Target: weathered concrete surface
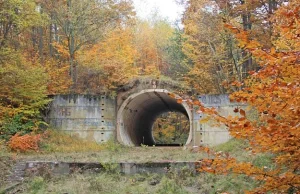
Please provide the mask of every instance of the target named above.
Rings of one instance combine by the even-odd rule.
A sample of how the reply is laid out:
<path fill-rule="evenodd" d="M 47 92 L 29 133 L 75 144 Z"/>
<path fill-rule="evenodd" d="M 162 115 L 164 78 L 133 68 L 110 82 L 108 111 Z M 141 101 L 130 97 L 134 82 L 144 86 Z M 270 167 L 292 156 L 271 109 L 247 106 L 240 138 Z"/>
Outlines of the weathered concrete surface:
<path fill-rule="evenodd" d="M 8 182 L 14 183 L 17 182 L 23 181 L 24 177 L 24 172 L 26 168 L 26 162 L 24 161 L 20 161 L 16 163 L 12 170 L 12 174 L 8 177 Z"/>
<path fill-rule="evenodd" d="M 167 173 L 171 170 L 176 170 L 178 171 L 182 169 L 187 169 L 195 173 L 197 169 L 200 165 L 200 162 L 189 162 L 179 161 L 161 162 L 139 163 L 130 163 L 126 162 L 114 163 L 107 163 L 103 164 L 99 163 L 80 163 L 72 162 L 68 163 L 62 162 L 56 162 L 28 161 L 24 170 L 24 176 L 45 176 L 45 172 L 46 173 L 56 176 L 54 175 L 70 174 L 75 172 L 79 172 L 88 171 L 96 173 L 108 171 L 113 172 L 119 172 L 124 174 L 151 173 L 157 173 L 161 174 L 163 173 Z"/>
<path fill-rule="evenodd" d="M 219 125 L 213 121 L 206 123 L 198 122 L 207 115 L 198 113 L 196 107 L 191 107 L 184 102 L 179 105 L 174 98 L 169 96 L 168 93 L 173 93 L 172 89 L 172 85 L 164 84 L 154 81 L 150 81 L 143 84 L 134 84 L 130 87 L 119 92 L 115 100 L 105 96 L 75 95 L 61 95 L 55 96 L 50 108 L 49 114 L 47 115 L 48 121 L 51 125 L 59 129 L 89 140 L 93 140 L 97 142 L 104 142 L 113 137 L 123 144 L 128 145 L 138 146 L 142 144 L 149 145 L 156 145 L 152 135 L 152 127 L 157 117 L 161 114 L 167 112 L 179 112 L 187 116 L 190 122 L 190 130 L 188 139 L 186 145 L 194 146 L 205 145 L 214 145 L 226 142 L 231 138 L 225 125 Z M 230 102 L 228 95 L 205 95 L 197 97 L 207 107 L 215 107 L 222 116 L 235 115 L 233 111 L 236 107 L 245 105 Z M 157 89 L 161 87 L 166 89 Z"/>
<path fill-rule="evenodd" d="M 192 121 L 191 123 L 192 114 L 189 106 L 185 102 L 181 103 L 177 103 L 177 100 L 174 98 L 169 96 L 170 91 L 163 89 L 147 89 L 131 95 L 126 99 L 118 110 L 117 115 L 117 138 L 120 143 L 127 145 L 131 145 L 138 146 L 142 144 L 151 146 L 155 145 L 155 141 L 152 135 L 152 128 L 155 121 L 162 113 L 169 112 L 179 112 L 185 115 L 189 118 L 191 127 Z M 192 137 L 192 128 L 190 128 L 190 135 L 186 143 L 186 145 L 190 144 Z"/>
<path fill-rule="evenodd" d="M 85 139 L 92 140 L 98 142 L 104 142 L 108 140 L 114 136 L 115 126 L 115 101 L 107 96 L 100 96 L 78 95 L 59 95 L 54 97 L 51 106 L 50 111 L 47 116 L 48 122 L 54 127 Z"/>
<path fill-rule="evenodd" d="M 202 114 L 195 114 L 195 116 L 194 120 L 198 122 L 194 123 L 195 127 L 195 137 L 196 145 L 215 145 L 227 142 L 231 137 L 226 126 L 225 125 L 221 125 L 212 120 L 209 121 L 205 123 L 201 123 L 199 122 L 198 121 L 206 117 L 208 115 Z M 230 115 L 234 116 L 235 115 L 239 115 L 233 112 L 236 107 L 244 107 L 247 105 L 233 102 L 230 102 L 229 97 L 226 93 L 222 95 L 206 95 L 198 96 L 199 101 L 203 103 L 205 107 L 212 107 L 216 108 L 216 109 L 220 115 L 225 116 L 225 117 Z"/>

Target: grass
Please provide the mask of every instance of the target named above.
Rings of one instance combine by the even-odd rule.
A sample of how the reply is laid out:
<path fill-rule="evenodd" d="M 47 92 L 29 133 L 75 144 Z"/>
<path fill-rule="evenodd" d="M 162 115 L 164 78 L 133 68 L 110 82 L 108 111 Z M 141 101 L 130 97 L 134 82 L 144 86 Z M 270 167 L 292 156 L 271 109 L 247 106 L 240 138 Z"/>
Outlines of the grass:
<path fill-rule="evenodd" d="M 24 160 L 54 161 L 73 162 L 113 162 L 140 162 L 163 161 L 194 161 L 203 157 L 203 153 L 195 153 L 184 147 L 168 147 L 170 148 L 145 146 L 137 147 L 127 147 L 110 140 L 103 144 L 98 144 L 94 142 L 84 140 L 60 131 L 52 130 L 48 130 L 41 143 L 39 152 L 17 153 L 17 160 Z"/>
<path fill-rule="evenodd" d="M 150 194 L 154 193 L 161 194 L 185 194 L 192 193 L 190 194 L 203 193 L 212 194 L 225 192 L 236 193 L 244 193 L 244 190 L 256 187 L 255 183 L 247 177 L 239 176 L 217 176 L 205 173 L 199 174 L 187 173 L 186 169 L 182 168 L 181 171 L 175 170 L 165 175 L 157 174 L 145 174 L 125 175 L 118 173 L 113 173 L 103 172 L 98 174 L 96 173 L 77 173 L 69 175 L 57 176 L 51 178 L 43 177 L 35 177 L 28 179 L 21 185 L 16 187 L 12 192 L 13 194 L 16 190 L 20 193 L 44 194 L 51 193 L 68 193 L 72 194 L 91 193 L 120 194 Z"/>
<path fill-rule="evenodd" d="M 19 193 L 45 194 L 48 193 L 63 193 L 82 194 L 86 193 L 125 194 L 136 194 L 141 193 L 145 194 L 149 193 L 170 194 L 174 193 L 179 194 L 184 194 L 189 193 L 184 187 L 183 185 L 179 185 L 173 180 L 167 177 L 154 174 L 148 174 L 127 176 L 119 174 L 112 174 L 103 173 L 99 174 L 72 174 L 72 175 L 56 177 L 49 180 L 45 179 L 42 177 L 35 177 L 32 179 L 28 180 L 21 185 L 14 189 L 19 191 Z"/>
<path fill-rule="evenodd" d="M 0 140 L 0 157 L 7 156 L 11 156 L 12 154 L 9 150 L 4 140 Z"/>
<path fill-rule="evenodd" d="M 0 187 L 6 184 L 7 178 L 11 173 L 12 166 L 16 163 L 14 162 L 16 162 L 14 158 L 15 154 L 8 151 L 7 146 L 6 146 L 4 141 L 0 141 Z"/>
<path fill-rule="evenodd" d="M 96 151 L 100 151 L 104 149 L 104 146 L 96 143 L 96 142 L 84 140 L 76 136 L 71 136 L 71 135 L 61 131 L 57 130 L 47 130 L 45 133 L 40 146 L 41 148 L 41 152 L 44 153 L 48 153 L 59 152 L 64 153 L 79 152 Z"/>
<path fill-rule="evenodd" d="M 269 168 L 273 168 L 274 167 L 274 163 L 273 161 L 274 155 L 267 153 L 252 154 L 250 151 L 246 151 L 245 148 L 249 147 L 249 146 L 248 142 L 244 140 L 232 139 L 227 142 L 214 147 L 214 150 L 218 151 L 227 152 L 232 156 L 236 158 L 237 160 L 242 162 L 247 161 L 245 162 L 250 162 L 255 166 L 262 168 L 265 167 Z"/>
<path fill-rule="evenodd" d="M 216 151 L 228 152 L 231 156 L 235 157 L 237 160 L 242 161 L 247 161 L 252 157 L 251 153 L 245 150 L 249 145 L 247 141 L 236 139 L 230 139 L 228 142 L 218 145 L 212 148 Z"/>
<path fill-rule="evenodd" d="M 22 154 L 18 155 L 18 159 L 27 160 L 52 161 L 75 162 L 73 161 L 80 162 L 139 162 L 164 161 L 195 161 L 200 159 L 204 157 L 204 154 L 190 151 L 182 147 L 173 147 L 169 148 L 163 147 L 121 147 L 115 148 L 113 152 L 111 148 L 104 148 L 98 151 L 78 152 L 69 152 L 71 153 L 63 152 L 49 152 L 45 153 L 41 152 L 40 153 Z"/>
<path fill-rule="evenodd" d="M 205 173 L 195 175 L 187 169 L 174 170 L 165 175 L 153 174 L 149 174 L 123 175 L 114 170 L 113 166 L 107 166 L 105 173 L 82 172 L 60 177 L 33 177 L 29 178 L 23 183 L 16 188 L 19 193 L 118 193 L 132 194 L 139 193 L 177 193 L 181 194 L 192 193 L 205 193 L 210 194 L 226 192 L 233 193 L 244 193 L 245 190 L 249 190 L 256 187 L 259 184 L 247 176 L 239 175 L 216 175 Z M 16 160 L 62 161 L 69 162 L 98 162 L 102 163 L 125 162 L 177 161 L 196 161 L 207 156 L 206 154 L 200 153 L 184 147 L 150 147 L 146 146 L 138 147 L 129 147 L 123 146 L 112 141 L 100 145 L 93 142 L 88 142 L 58 131 L 49 131 L 48 138 L 43 141 L 40 153 L 16 154 Z M 213 150 L 227 152 L 241 161 L 251 161 L 255 166 L 272 168 L 272 155 L 268 154 L 251 155 L 250 152 L 244 151 L 248 144 L 244 141 L 233 139 L 228 142 L 214 147 Z M 0 162 L 1 168 L 7 166 L 6 175 L 11 168 L 7 164 L 13 158 L 9 150 L 4 149 L 0 151 Z M 0 184 L 5 182 L 2 176 Z M 2 158 L 6 158 L 5 162 L 1 161 Z M 0 146 L 5 147 L 3 143 Z"/>

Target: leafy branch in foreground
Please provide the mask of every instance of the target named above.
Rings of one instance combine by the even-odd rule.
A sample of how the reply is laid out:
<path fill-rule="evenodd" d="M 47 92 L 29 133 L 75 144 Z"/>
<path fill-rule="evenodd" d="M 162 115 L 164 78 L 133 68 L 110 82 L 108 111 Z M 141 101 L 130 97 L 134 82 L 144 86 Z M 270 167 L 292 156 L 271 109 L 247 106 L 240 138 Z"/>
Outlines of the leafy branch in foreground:
<path fill-rule="evenodd" d="M 259 153 L 270 153 L 274 155 L 274 168 L 258 167 L 249 162 L 239 162 L 234 158 L 225 153 L 214 153 L 208 148 L 203 148 L 206 152 L 210 153 L 213 159 L 206 159 L 202 161 L 202 168 L 199 170 L 219 174 L 225 174 L 229 173 L 240 174 L 244 174 L 251 177 L 256 180 L 261 181 L 261 186 L 248 193 L 264 193 L 268 192 L 283 193 L 298 193 L 300 190 L 300 133 L 300 66 L 299 62 L 300 48 L 300 37 L 299 16 L 300 5 L 295 1 L 290 1 L 287 5 L 280 7 L 275 13 L 271 20 L 274 24 L 274 30 L 273 35 L 276 40 L 273 47 L 267 50 L 258 42 L 250 38 L 250 36 L 248 32 L 235 27 L 230 24 L 224 25 L 235 35 L 239 42 L 239 46 L 254 56 L 260 65 L 260 69 L 256 72 L 250 72 L 251 76 L 242 83 L 238 83 L 244 88 L 240 91 L 233 93 L 230 97 L 232 101 L 246 103 L 252 108 L 256 109 L 259 114 L 257 120 L 252 120 L 247 117 L 247 111 L 239 108 L 233 110 L 240 115 L 224 117 L 217 112 L 215 108 L 206 108 L 198 101 L 186 100 L 191 104 L 199 106 L 199 111 L 205 113 L 221 123 L 225 124 L 229 129 L 230 135 L 238 139 L 246 139 L 250 144 L 249 150 L 254 154 Z M 184 100 L 178 99 L 179 103 Z"/>

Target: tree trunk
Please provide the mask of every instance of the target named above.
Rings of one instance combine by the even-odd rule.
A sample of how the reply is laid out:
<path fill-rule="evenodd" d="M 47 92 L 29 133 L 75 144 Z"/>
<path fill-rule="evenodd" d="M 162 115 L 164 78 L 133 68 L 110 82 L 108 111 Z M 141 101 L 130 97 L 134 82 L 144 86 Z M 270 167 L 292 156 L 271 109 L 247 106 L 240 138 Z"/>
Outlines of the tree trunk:
<path fill-rule="evenodd" d="M 70 60 L 69 58 L 70 66 L 70 74 L 73 84 L 72 88 L 72 92 L 75 92 L 76 88 L 77 78 L 76 72 L 77 68 L 75 58 L 75 42 L 73 26 L 71 21 L 68 21 L 66 25 L 66 31 L 69 37 L 68 38 L 68 45 Z M 68 9 L 69 13 L 71 13 L 71 6 L 72 8 L 71 0 L 69 0 L 67 1 Z"/>
<path fill-rule="evenodd" d="M 252 69 L 252 56 L 247 51 L 243 50 L 242 53 L 242 60 L 244 60 L 243 64 L 242 65 L 242 72 L 241 70 L 242 76 L 241 74 L 242 79 L 244 79 L 248 76 L 248 72 Z M 247 13 L 243 13 L 242 15 L 243 29 L 246 31 L 251 30 L 252 26 L 251 17 L 251 13 L 249 12 L 245 12 Z M 240 0 L 241 4 L 244 4 L 245 2 L 244 0 Z"/>

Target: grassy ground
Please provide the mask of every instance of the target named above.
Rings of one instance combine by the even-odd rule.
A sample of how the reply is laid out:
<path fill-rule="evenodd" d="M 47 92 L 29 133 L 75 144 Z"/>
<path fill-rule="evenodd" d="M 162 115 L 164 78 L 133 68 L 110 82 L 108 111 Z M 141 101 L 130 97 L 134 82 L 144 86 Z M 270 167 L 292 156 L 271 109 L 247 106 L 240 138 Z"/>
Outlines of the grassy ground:
<path fill-rule="evenodd" d="M 11 172 L 14 165 L 16 161 L 14 158 L 14 154 L 9 152 L 7 149 L 7 148 L 4 143 L 5 142 L 0 141 L 0 189 L 2 185 L 6 184 L 6 183 L 8 176 L 13 172 Z"/>
<path fill-rule="evenodd" d="M 204 155 L 198 152 L 194 152 L 187 148 L 183 147 L 150 147 L 146 146 L 136 147 L 128 147 L 118 144 L 111 140 L 104 144 L 98 144 L 93 142 L 89 142 L 60 132 L 51 130 L 47 132 L 47 138 L 44 138 L 41 144 L 41 150 L 38 152 L 21 153 L 17 154 L 18 160 L 24 160 L 31 161 L 35 160 L 44 161 L 85 162 L 140 162 L 163 161 L 196 161 L 202 158 Z"/>
<path fill-rule="evenodd" d="M 208 174 L 201 174 L 195 175 L 186 169 L 182 169 L 181 171 L 171 172 L 165 175 L 151 174 L 124 175 L 117 173 L 97 173 L 99 174 L 89 173 L 85 174 L 77 173 L 71 175 L 56 177 L 35 177 L 28 179 L 22 184 L 13 189 L 10 193 L 14 193 L 18 190 L 18 193 L 31 193 L 33 194 L 56 193 L 83 194 L 88 193 L 111 194 L 157 194 L 185 194 L 192 193 L 210 194 L 221 193 L 226 191 L 232 193 L 244 193 L 244 189 L 249 189 L 255 187 L 253 181 L 248 178 L 240 176 L 239 177 L 231 176 L 216 176 Z"/>
<path fill-rule="evenodd" d="M 96 152 L 95 151 L 89 152 L 81 152 L 61 153 L 57 152 L 53 153 L 27 154 L 18 155 L 18 159 L 34 161 L 36 160 L 43 161 L 50 161 L 79 162 L 126 162 L 140 162 L 163 161 L 196 161 L 204 157 L 202 153 L 193 152 L 182 147 L 172 148 L 174 147 L 133 147 L 129 148 L 127 147 L 123 147 L 113 151 L 112 150 L 106 149 Z"/>
<path fill-rule="evenodd" d="M 89 172 L 79 172 L 65 176 L 29 177 L 20 185 L 10 192 L 13 193 L 43 193 L 122 193 L 126 194 L 145 193 L 157 193 L 161 194 L 166 193 L 208 193 L 206 194 L 227 192 L 234 193 L 244 193 L 244 190 L 248 190 L 257 186 L 254 180 L 244 176 L 226 175 L 228 176 L 220 176 L 204 173 L 195 175 L 186 169 L 183 169 L 163 175 L 156 174 L 124 175 L 117 172 L 105 172 L 99 173 Z M 14 163 L 19 160 L 26 160 L 78 162 L 134 162 L 169 161 L 196 161 L 206 157 L 206 154 L 200 153 L 193 149 L 182 147 L 149 147 L 145 146 L 139 147 L 125 147 L 110 141 L 106 144 L 100 145 L 83 141 L 67 135 L 56 134 L 54 131 L 47 140 L 42 143 L 42 150 L 38 153 L 12 154 L 2 145 L 0 152 L 0 165 L 1 169 L 0 176 L 0 189 L 5 183 L 5 177 L 10 174 L 11 168 Z M 253 156 L 243 148 L 247 147 L 247 143 L 242 141 L 235 140 L 231 140 L 224 144 L 214 147 L 216 151 L 228 152 L 242 161 L 251 161 L 258 166 L 271 166 L 272 155 L 259 155 Z"/>

